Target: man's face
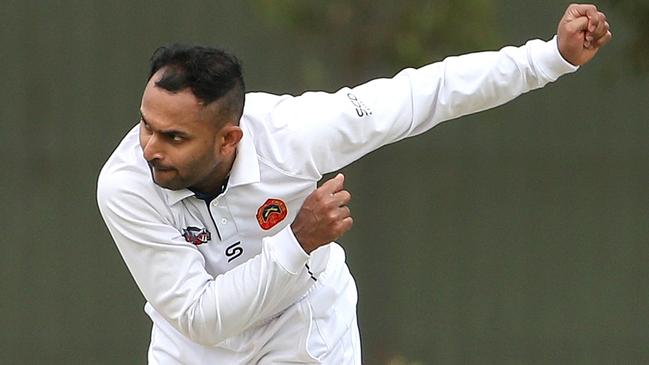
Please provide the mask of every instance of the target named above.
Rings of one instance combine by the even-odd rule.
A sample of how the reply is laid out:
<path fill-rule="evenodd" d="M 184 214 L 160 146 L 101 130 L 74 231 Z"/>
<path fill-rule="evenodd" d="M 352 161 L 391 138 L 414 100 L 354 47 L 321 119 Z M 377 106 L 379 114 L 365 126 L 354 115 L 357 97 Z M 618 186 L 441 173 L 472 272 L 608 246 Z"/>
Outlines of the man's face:
<path fill-rule="evenodd" d="M 192 188 L 204 192 L 209 192 L 219 187 L 212 185 L 220 184 L 227 172 L 223 162 L 230 156 L 224 156 L 222 147 L 223 135 L 223 128 L 219 128 L 219 123 L 215 120 L 217 113 L 214 105 L 205 106 L 187 89 L 173 93 L 154 85 L 161 75 L 161 70 L 152 77 L 146 87 L 142 98 L 140 128 L 140 144 L 143 150 L 143 154 L 151 169 L 152 177 L 155 183 L 165 188 L 173 190 Z"/>

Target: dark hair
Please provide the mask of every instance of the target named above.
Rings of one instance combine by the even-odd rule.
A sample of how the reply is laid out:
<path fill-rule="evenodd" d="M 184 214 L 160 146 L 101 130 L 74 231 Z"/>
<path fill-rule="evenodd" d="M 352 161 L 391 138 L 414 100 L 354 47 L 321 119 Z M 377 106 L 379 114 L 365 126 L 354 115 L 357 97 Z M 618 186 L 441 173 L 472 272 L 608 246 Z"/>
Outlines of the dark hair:
<path fill-rule="evenodd" d="M 189 88 L 196 97 L 206 105 L 218 100 L 220 104 L 220 117 L 234 117 L 237 124 L 243 112 L 245 100 L 245 85 L 243 79 L 241 65 L 236 57 L 216 48 L 178 44 L 159 47 L 151 57 L 151 66 L 148 81 L 159 69 L 165 69 L 161 78 L 155 85 L 168 91 L 177 92 Z"/>

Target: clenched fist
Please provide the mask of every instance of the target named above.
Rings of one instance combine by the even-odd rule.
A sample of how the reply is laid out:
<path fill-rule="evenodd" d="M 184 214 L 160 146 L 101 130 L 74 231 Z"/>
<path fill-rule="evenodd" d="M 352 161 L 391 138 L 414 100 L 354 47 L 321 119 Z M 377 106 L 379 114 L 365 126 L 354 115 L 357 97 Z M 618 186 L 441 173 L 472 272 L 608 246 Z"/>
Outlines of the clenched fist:
<path fill-rule="evenodd" d="M 587 4 L 571 4 L 566 11 L 558 26 L 557 35 L 559 52 L 567 61 L 576 66 L 585 64 L 591 60 L 601 47 L 610 41 L 612 36 L 605 14 L 599 11 L 595 5 Z"/>
<path fill-rule="evenodd" d="M 344 177 L 341 173 L 327 181 L 307 197 L 291 226 L 292 231 L 306 253 L 309 253 L 321 246 L 329 243 L 340 237 L 352 227 L 353 220 L 350 214 L 350 210 L 347 206 L 351 198 L 351 194 L 343 189 Z"/>

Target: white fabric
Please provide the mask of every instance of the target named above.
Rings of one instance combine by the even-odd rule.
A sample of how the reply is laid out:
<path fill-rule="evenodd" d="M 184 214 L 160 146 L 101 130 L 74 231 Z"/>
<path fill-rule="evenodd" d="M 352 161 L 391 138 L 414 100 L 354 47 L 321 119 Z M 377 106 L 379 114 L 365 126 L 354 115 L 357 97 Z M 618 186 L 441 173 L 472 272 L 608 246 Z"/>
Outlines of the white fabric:
<path fill-rule="evenodd" d="M 507 47 L 497 52 L 484 52 L 455 57 L 417 69 L 406 69 L 390 79 L 378 79 L 353 88 L 344 88 L 335 93 L 310 92 L 297 96 L 248 93 L 241 125 L 244 133 L 226 191 L 208 206 L 187 190 L 171 191 L 154 185 L 138 142 L 137 126 L 130 131 L 105 164 L 98 181 L 98 203 L 103 217 L 127 266 L 147 301 L 146 310 L 154 322 L 149 357 L 151 364 L 230 364 L 299 363 L 360 364 L 360 348 L 356 318 L 356 287 L 344 261 L 344 251 L 334 242 L 307 255 L 295 239 L 289 226 L 307 195 L 314 190 L 322 174 L 336 170 L 382 146 L 423 132 L 446 120 L 500 105 L 525 92 L 540 87 L 577 68 L 560 58 L 555 39 L 548 42 L 534 40 L 521 47 Z M 282 200 L 288 209 L 287 217 L 270 230 L 261 229 L 256 217 L 257 210 L 270 198 Z M 211 240 L 197 246 L 186 241 L 182 234 L 189 227 L 205 229 L 211 233 Z"/>

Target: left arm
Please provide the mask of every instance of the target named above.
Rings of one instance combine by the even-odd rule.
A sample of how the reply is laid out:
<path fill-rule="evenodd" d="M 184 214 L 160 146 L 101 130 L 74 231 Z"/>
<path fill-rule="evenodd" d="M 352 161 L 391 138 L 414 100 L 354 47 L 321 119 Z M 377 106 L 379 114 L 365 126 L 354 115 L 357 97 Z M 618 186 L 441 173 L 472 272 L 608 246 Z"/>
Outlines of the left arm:
<path fill-rule="evenodd" d="M 604 15 L 591 5 L 571 5 L 559 24 L 558 36 L 549 41 L 532 40 L 520 47 L 507 47 L 495 52 L 482 52 L 453 57 L 416 69 L 405 69 L 390 79 L 377 79 L 353 88 L 344 88 L 335 93 L 309 92 L 297 97 L 287 96 L 257 96 L 261 107 L 272 112 L 266 115 L 268 132 L 273 134 L 277 142 L 272 153 L 278 156 L 295 156 L 291 171 L 310 176 L 315 176 L 336 170 L 384 145 L 425 132 L 441 122 L 501 105 L 526 92 L 542 87 L 590 60 L 600 48 L 610 40 L 610 32 Z"/>
<path fill-rule="evenodd" d="M 292 166 L 293 171 L 302 171 L 311 176 L 337 170 L 381 146 L 425 132 L 441 122 L 501 105 L 521 94 L 540 87 L 577 68 L 563 59 L 558 52 L 556 38 L 548 42 L 533 40 L 521 47 L 506 47 L 496 52 L 482 52 L 453 57 L 416 69 L 405 69 L 390 79 L 377 79 L 353 88 L 344 88 L 332 94 L 321 92 L 309 92 L 297 97 L 282 96 L 272 100 L 269 117 L 270 131 L 278 141 L 279 155 L 299 156 L 300 165 Z"/>

